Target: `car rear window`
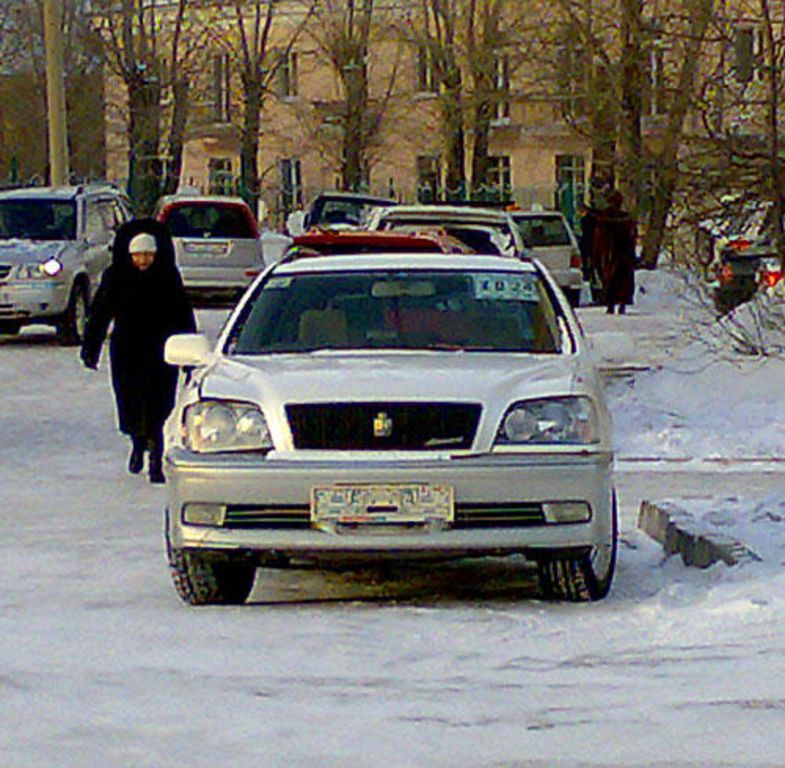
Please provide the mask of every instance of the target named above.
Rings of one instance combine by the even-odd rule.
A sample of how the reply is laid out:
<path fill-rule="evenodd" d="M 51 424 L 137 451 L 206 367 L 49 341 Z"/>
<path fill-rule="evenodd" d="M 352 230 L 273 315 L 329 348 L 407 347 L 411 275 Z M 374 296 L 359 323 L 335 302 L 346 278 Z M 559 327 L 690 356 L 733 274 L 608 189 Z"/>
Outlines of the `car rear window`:
<path fill-rule="evenodd" d="M 249 213 L 242 206 L 221 204 L 181 204 L 165 210 L 162 218 L 173 237 L 198 238 L 250 239 L 257 237 Z"/>
<path fill-rule="evenodd" d="M 13 239 L 55 241 L 73 240 L 76 236 L 76 207 L 74 201 L 60 201 L 41 199 L 10 199 L 0 201 L 0 239 Z"/>
<path fill-rule="evenodd" d="M 547 289 L 536 273 L 489 271 L 427 271 L 398 269 L 361 272 L 320 272 L 269 277 L 246 306 L 231 331 L 225 350 L 232 355 L 307 352 L 325 349 L 370 350 L 374 349 L 554 353 L 562 351 L 558 315 Z"/>
<path fill-rule="evenodd" d="M 557 216 L 548 216 L 546 217 L 520 217 L 514 219 L 524 240 L 529 247 L 561 246 L 572 244 L 564 220 Z"/>

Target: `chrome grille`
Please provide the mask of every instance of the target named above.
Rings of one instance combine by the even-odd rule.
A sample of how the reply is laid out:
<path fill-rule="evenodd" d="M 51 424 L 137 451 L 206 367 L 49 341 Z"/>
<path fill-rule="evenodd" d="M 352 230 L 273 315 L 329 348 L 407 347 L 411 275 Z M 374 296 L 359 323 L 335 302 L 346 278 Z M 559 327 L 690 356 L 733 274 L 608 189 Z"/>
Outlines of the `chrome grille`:
<path fill-rule="evenodd" d="M 448 450 L 470 449 L 473 443 L 481 413 L 480 404 L 450 403 L 438 403 L 369 402 L 365 403 L 339 403 L 288 405 L 286 410 L 296 449 L 347 450 Z"/>

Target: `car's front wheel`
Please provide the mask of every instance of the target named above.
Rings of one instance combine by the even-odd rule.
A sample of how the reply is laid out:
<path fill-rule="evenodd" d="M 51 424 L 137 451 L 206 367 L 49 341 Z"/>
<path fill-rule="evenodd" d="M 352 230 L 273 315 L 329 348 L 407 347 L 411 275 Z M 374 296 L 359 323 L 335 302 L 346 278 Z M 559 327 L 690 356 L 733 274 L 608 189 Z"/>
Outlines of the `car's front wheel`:
<path fill-rule="evenodd" d="M 541 589 L 546 598 L 576 602 L 596 601 L 605 598 L 609 593 L 616 566 L 618 539 L 618 516 L 615 492 L 612 499 L 611 522 L 609 540 L 593 547 L 592 552 L 578 557 L 569 557 L 555 556 L 543 559 L 538 564 Z"/>
<path fill-rule="evenodd" d="M 229 556 L 224 557 L 208 555 L 191 550 L 179 550 L 173 549 L 168 552 L 169 565 L 174 584 L 181 599 L 192 605 L 222 604 L 227 605 L 243 604 L 252 590 L 256 569 L 252 563 Z"/>
<path fill-rule="evenodd" d="M 21 323 L 17 321 L 11 320 L 0 320 L 0 335 L 16 335 L 19 331 L 21 327 Z"/>
<path fill-rule="evenodd" d="M 66 310 L 58 325 L 58 333 L 61 344 L 65 346 L 75 346 L 80 344 L 83 339 L 88 310 L 88 301 L 87 288 L 83 282 L 76 282 L 72 288 Z"/>

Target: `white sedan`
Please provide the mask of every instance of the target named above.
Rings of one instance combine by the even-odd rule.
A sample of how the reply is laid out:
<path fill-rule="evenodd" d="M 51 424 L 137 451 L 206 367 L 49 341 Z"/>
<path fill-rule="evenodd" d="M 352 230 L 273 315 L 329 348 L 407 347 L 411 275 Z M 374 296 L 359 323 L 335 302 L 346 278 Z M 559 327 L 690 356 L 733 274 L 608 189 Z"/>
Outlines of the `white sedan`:
<path fill-rule="evenodd" d="M 521 555 L 537 569 L 545 595 L 575 601 L 603 599 L 610 587 L 617 555 L 617 517 L 613 486 L 610 422 L 592 355 L 571 310 L 549 275 L 534 264 L 499 256 L 423 254 L 366 255 L 288 258 L 263 273 L 233 312 L 213 351 L 203 335 L 174 336 L 167 342 L 166 360 L 185 369 L 177 405 L 167 427 L 166 471 L 168 479 L 167 550 L 175 585 L 181 597 L 191 604 L 243 602 L 251 591 L 257 565 L 286 567 L 292 561 L 336 564 L 388 558 L 441 561 L 450 558 Z"/>

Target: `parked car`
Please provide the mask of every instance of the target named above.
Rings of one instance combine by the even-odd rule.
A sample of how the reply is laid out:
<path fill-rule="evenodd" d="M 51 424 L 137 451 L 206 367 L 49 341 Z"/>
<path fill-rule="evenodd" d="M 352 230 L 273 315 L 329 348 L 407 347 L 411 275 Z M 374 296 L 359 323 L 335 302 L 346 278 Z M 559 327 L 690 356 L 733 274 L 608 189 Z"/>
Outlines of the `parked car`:
<path fill-rule="evenodd" d="M 517 226 L 532 256 L 540 261 L 551 273 L 573 306 L 578 306 L 583 276 L 580 249 L 577 239 L 569 223 L 563 214 L 557 211 L 550 211 L 539 209 L 510 211 L 510 216 Z"/>
<path fill-rule="evenodd" d="M 698 262 L 705 267 L 722 267 L 723 254 L 727 248 L 742 250 L 752 245 L 771 245 L 772 207 L 771 202 L 758 200 L 747 200 L 735 195 L 726 195 L 722 200 L 722 210 L 715 215 L 704 219 L 698 223 L 695 234 L 695 251 Z"/>
<path fill-rule="evenodd" d="M 177 195 L 161 198 L 156 215 L 159 221 L 166 224 L 173 238 L 177 263 L 181 272 L 186 289 L 192 297 L 203 300 L 216 299 L 236 299 L 265 268 L 265 257 L 262 236 L 259 226 L 249 206 L 239 197 Z"/>
<path fill-rule="evenodd" d="M 727 244 L 720 253 L 720 260 L 717 270 L 717 278 L 714 283 L 713 298 L 718 312 L 723 315 L 753 298 L 759 290 L 773 287 L 783 278 L 776 249 L 769 245 L 754 245 L 744 241 L 737 240 Z"/>
<path fill-rule="evenodd" d="M 370 230 L 394 231 L 414 233 L 443 232 L 461 241 L 473 251 L 481 253 L 522 257 L 528 255 L 524 241 L 508 213 L 498 210 L 456 205 L 399 205 L 391 208 L 379 208 L 371 214 L 368 224 Z"/>
<path fill-rule="evenodd" d="M 174 583 L 182 600 L 192 604 L 243 602 L 252 590 L 257 566 L 286 567 L 291 561 L 339 566 L 343 563 L 418 560 L 436 563 L 452 558 L 520 555 L 536 569 L 545 595 L 575 601 L 603 599 L 610 587 L 615 567 L 618 526 L 613 487 L 610 421 L 593 359 L 573 312 L 548 273 L 529 261 L 492 256 L 411 253 L 314 256 L 278 263 L 257 280 L 233 312 L 213 351 L 203 335 L 180 335 L 169 338 L 164 355 L 169 363 L 187 368 L 173 415 L 167 425 L 167 484 L 166 543 Z"/>
<path fill-rule="evenodd" d="M 132 217 L 130 203 L 119 190 L 107 186 L 80 186 L 55 188 L 24 188 L 0 193 L 0 333 L 15 334 L 25 325 L 46 324 L 55 326 L 61 343 L 74 346 L 81 342 L 86 315 L 103 271 L 111 263 L 111 249 L 116 228 Z"/>
<path fill-rule="evenodd" d="M 299 235 L 311 229 L 363 229 L 372 211 L 379 207 L 388 207 L 396 205 L 396 201 L 388 198 L 358 193 L 331 191 L 322 193 L 316 196 L 305 211 L 296 211 L 287 218 L 287 232 L 293 236 Z"/>

